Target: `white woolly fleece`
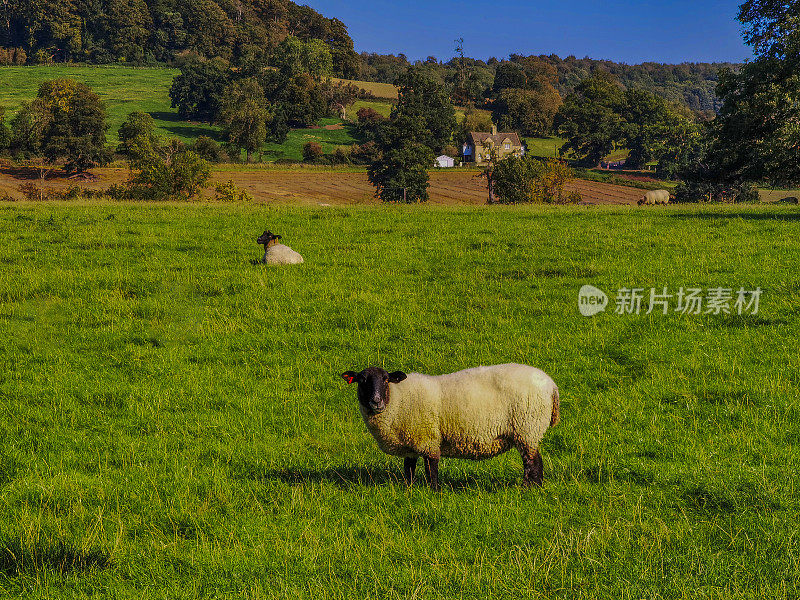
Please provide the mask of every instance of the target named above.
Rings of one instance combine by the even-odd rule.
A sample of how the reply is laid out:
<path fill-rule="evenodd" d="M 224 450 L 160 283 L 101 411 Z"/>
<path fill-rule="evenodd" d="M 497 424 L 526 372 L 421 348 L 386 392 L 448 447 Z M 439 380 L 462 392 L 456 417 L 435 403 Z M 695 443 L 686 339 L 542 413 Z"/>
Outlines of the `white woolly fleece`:
<path fill-rule="evenodd" d="M 448 457 L 480 460 L 499 455 L 512 447 L 526 447 L 533 451 L 537 449 L 552 421 L 557 423 L 557 408 L 554 414 L 554 403 L 558 401 L 558 390 L 553 380 L 543 371 L 526 365 L 506 364 L 494 366 L 479 367 L 439 376 L 410 373 L 403 382 L 389 385 L 389 399 L 384 412 L 369 416 L 361 406 L 362 416 L 369 430 L 385 453 L 405 457 Z"/>
<path fill-rule="evenodd" d="M 301 255 L 287 246 L 282 244 L 276 244 L 271 246 L 266 250 L 262 260 L 263 263 L 270 265 L 299 264 L 304 262 Z"/>

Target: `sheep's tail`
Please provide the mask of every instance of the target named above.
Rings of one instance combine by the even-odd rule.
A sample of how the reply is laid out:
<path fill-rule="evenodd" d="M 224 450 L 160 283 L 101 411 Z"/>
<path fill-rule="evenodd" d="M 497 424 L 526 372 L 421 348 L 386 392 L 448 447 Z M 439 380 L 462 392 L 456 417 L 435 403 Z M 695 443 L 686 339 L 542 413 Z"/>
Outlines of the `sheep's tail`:
<path fill-rule="evenodd" d="M 558 387 L 554 385 L 552 396 L 552 412 L 550 426 L 556 426 L 560 421 L 560 400 Z"/>

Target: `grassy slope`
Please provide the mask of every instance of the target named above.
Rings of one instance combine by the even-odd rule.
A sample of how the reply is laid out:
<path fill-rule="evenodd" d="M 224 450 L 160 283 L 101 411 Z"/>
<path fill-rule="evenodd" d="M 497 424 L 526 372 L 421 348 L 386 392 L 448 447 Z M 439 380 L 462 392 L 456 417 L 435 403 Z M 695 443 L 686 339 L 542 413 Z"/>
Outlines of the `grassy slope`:
<path fill-rule="evenodd" d="M 39 597 L 462 598 L 788 598 L 798 596 L 798 432 L 800 291 L 797 208 L 626 209 L 464 208 L 294 209 L 262 205 L 48 205 L 0 206 L 3 268 L 0 272 L 0 587 L 0 596 Z M 562 388 L 563 422 L 544 439 L 546 487 L 529 491 L 519 489 L 520 459 L 514 452 L 484 463 L 443 460 L 443 494 L 399 484 L 400 462 L 380 453 L 360 422 L 353 391 L 336 374 L 370 364 L 436 373 L 504 361 L 523 361 L 548 369 Z M 623 286 L 761 286 L 766 291 L 760 317 L 577 316 L 576 294 L 585 282 L 611 291 Z M 300 268 L 270 270 L 249 263 L 260 255 L 253 239 L 266 225 L 280 232 L 308 261 Z"/>
<path fill-rule="evenodd" d="M 567 141 L 565 139 L 557 137 L 549 137 L 545 138 L 523 138 L 527 144 L 528 152 L 534 156 L 545 157 L 556 157 L 558 149 Z"/>
<path fill-rule="evenodd" d="M 335 82 L 344 82 L 352 84 L 356 86 L 360 89 L 364 90 L 372 94 L 376 99 L 392 100 L 396 100 L 398 96 L 398 88 L 391 84 L 342 79 L 336 78 L 330 78 Z"/>
<path fill-rule="evenodd" d="M 117 141 L 117 130 L 130 112 L 137 111 L 149 112 L 154 118 L 160 134 L 166 137 L 177 137 L 188 142 L 201 135 L 218 136 L 218 129 L 207 124 L 180 122 L 175 110 L 171 108 L 168 93 L 172 79 L 179 71 L 165 68 L 135 68 L 111 66 L 97 67 L 53 66 L 15 67 L 0 67 L 0 104 L 14 112 L 21 102 L 34 98 L 41 82 L 61 77 L 69 77 L 86 83 L 104 100 L 108 114 L 108 140 L 115 145 Z"/>
<path fill-rule="evenodd" d="M 13 113 L 22 101 L 33 99 L 42 81 L 62 77 L 71 77 L 87 83 L 102 97 L 106 104 L 109 124 L 108 137 L 110 143 L 117 144 L 117 130 L 129 113 L 137 110 L 150 113 L 154 118 L 160 134 L 166 137 L 176 137 L 188 143 L 204 134 L 221 141 L 219 128 L 206 124 L 179 121 L 176 110 L 170 107 L 168 92 L 172 79 L 178 71 L 173 69 L 157 68 L 100 67 L 38 66 L 34 67 L 0 67 L 0 104 Z M 288 158 L 301 159 L 302 144 L 310 140 L 321 142 L 327 153 L 339 145 L 350 145 L 356 142 L 349 127 L 344 130 L 332 131 L 321 129 L 293 130 L 283 145 L 266 144 L 267 159 Z M 373 101 L 372 106 L 381 110 L 385 103 Z M 326 119 L 321 124 L 340 123 L 338 119 Z"/>

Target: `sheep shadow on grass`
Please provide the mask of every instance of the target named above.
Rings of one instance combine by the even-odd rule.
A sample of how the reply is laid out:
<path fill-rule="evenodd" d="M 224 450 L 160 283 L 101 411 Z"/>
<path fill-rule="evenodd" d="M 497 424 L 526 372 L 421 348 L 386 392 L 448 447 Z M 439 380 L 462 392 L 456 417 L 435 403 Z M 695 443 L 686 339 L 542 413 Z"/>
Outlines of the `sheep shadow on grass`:
<path fill-rule="evenodd" d="M 795 221 L 800 220 L 800 212 L 780 212 L 772 210 L 765 210 L 762 212 L 734 212 L 728 213 L 722 212 L 718 213 L 712 212 L 707 213 L 703 212 L 691 213 L 676 213 L 668 215 L 672 218 L 683 220 L 707 220 L 736 219 L 762 221 Z"/>
<path fill-rule="evenodd" d="M 49 570 L 63 574 L 111 568 L 112 564 L 111 558 L 104 553 L 96 550 L 84 551 L 62 542 L 36 547 L 21 543 L 19 539 L 0 539 L 0 575 L 12 577 Z"/>
<path fill-rule="evenodd" d="M 276 480 L 292 485 L 312 483 L 331 483 L 344 490 L 365 487 L 376 487 L 389 485 L 406 487 L 402 474 L 402 463 L 395 468 L 360 466 L 342 466 L 317 469 L 318 468 L 293 467 L 269 470 L 259 473 L 252 473 L 250 478 L 264 480 Z M 440 471 L 440 482 L 443 489 L 451 491 L 474 491 L 495 492 L 507 487 L 519 486 L 521 481 L 520 477 L 504 473 L 499 476 L 495 473 L 467 473 L 460 471 L 456 472 Z M 426 488 L 427 484 L 424 477 L 422 461 L 420 459 L 413 485 L 416 488 Z"/>

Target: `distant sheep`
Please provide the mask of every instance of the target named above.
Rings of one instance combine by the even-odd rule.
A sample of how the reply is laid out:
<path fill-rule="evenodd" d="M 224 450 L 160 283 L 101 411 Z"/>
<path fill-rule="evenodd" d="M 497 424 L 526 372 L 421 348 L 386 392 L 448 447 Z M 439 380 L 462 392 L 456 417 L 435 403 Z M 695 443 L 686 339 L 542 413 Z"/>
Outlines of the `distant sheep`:
<path fill-rule="evenodd" d="M 408 484 L 412 482 L 418 458 L 423 456 L 426 476 L 431 488 L 439 490 L 438 465 L 441 457 L 481 460 L 496 456 L 514 447 L 521 453 L 524 469 L 523 485 L 542 485 L 543 464 L 539 448 L 546 430 L 560 421 L 559 391 L 552 379 L 541 370 L 521 364 L 506 364 L 473 368 L 446 375 L 432 376 L 416 373 L 388 372 L 381 368 L 371 367 L 360 372 L 348 371 L 341 375 L 346 382 L 358 384 L 358 396 L 361 413 L 367 427 L 384 453 L 404 457 L 404 476 Z"/>
<path fill-rule="evenodd" d="M 649 191 L 638 201 L 638 205 L 652 205 L 663 204 L 665 205 L 670 203 L 670 193 L 666 190 L 657 190 L 653 191 Z"/>
<path fill-rule="evenodd" d="M 276 235 L 267 230 L 257 239 L 257 243 L 264 245 L 265 252 L 261 262 L 268 265 L 276 265 L 299 264 L 304 262 L 303 257 L 298 253 L 289 247 L 278 242 L 282 237 L 281 235 Z"/>

